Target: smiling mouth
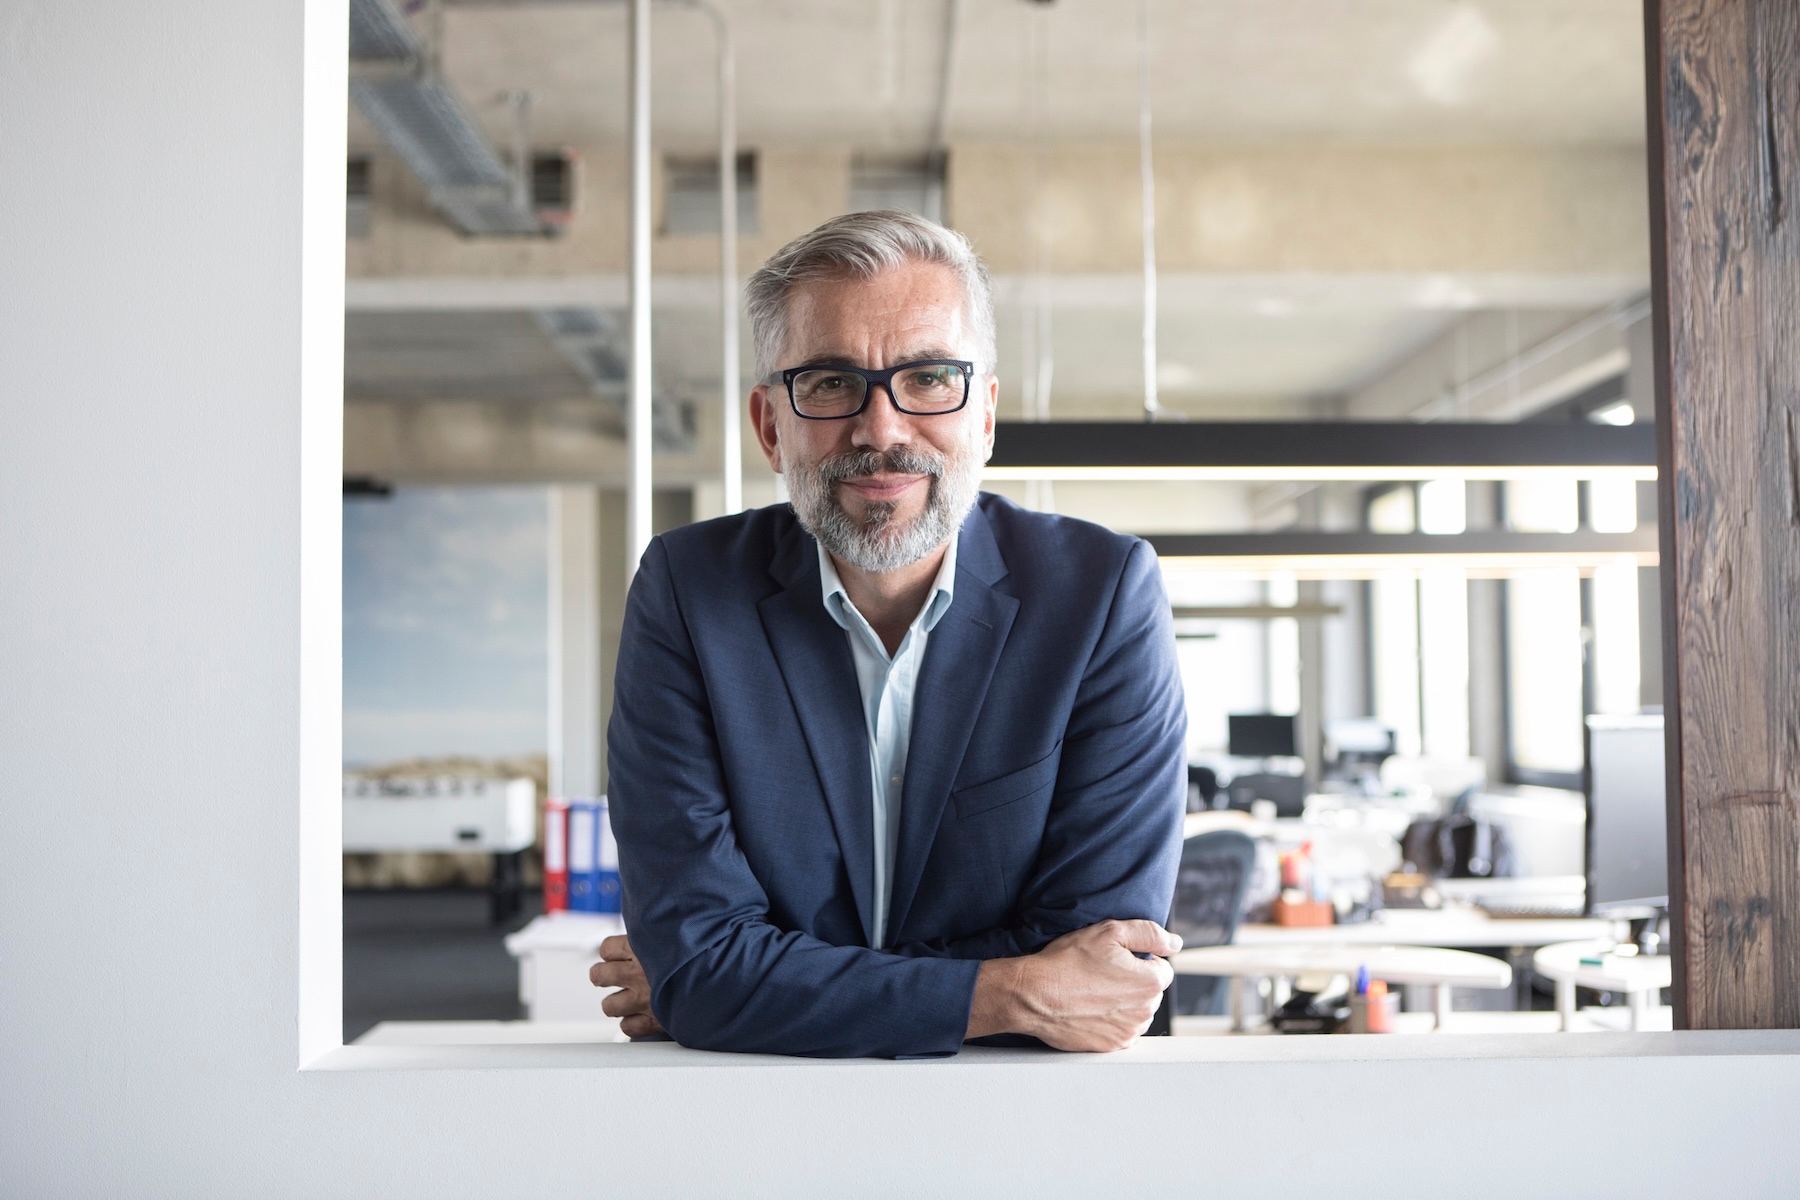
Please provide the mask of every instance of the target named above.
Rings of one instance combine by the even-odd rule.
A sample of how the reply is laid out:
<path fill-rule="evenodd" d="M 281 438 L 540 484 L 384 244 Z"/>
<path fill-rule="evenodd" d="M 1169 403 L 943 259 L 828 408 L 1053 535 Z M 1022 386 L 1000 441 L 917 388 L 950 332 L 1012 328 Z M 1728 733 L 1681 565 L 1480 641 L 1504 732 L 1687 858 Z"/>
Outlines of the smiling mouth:
<path fill-rule="evenodd" d="M 847 478 L 840 482 L 867 500 L 876 501 L 890 501 L 898 499 L 918 483 L 930 477 L 925 475 L 879 475 Z"/>

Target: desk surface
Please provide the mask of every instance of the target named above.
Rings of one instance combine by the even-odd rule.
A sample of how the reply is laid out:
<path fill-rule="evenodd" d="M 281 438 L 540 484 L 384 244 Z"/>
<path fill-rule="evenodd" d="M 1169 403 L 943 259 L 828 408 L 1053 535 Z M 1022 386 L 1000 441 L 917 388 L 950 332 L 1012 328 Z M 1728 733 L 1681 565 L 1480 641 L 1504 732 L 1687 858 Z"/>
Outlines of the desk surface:
<path fill-rule="evenodd" d="M 1533 965 L 1536 972 L 1550 979 L 1569 982 L 1598 991 L 1633 992 L 1655 991 L 1672 986 L 1672 959 L 1667 955 L 1616 957 L 1609 952 L 1615 947 L 1611 938 L 1545 946 L 1534 955 Z M 1581 962 L 1585 958 L 1598 958 L 1599 965 Z"/>
<path fill-rule="evenodd" d="M 1179 952 L 1171 961 L 1176 973 L 1225 976 L 1294 976 L 1306 974 L 1353 975 L 1364 966 L 1372 977 L 1392 983 L 1444 984 L 1497 990 L 1512 985 L 1512 970 L 1508 964 L 1492 957 L 1457 950 L 1411 946 L 1257 946 L 1231 945 L 1196 948 Z"/>
<path fill-rule="evenodd" d="M 1452 907 L 1435 910 L 1388 909 L 1366 923 L 1314 927 L 1288 927 L 1246 923 L 1237 929 L 1234 946 L 1292 946 L 1315 945 L 1355 946 L 1536 947 L 1558 942 L 1621 937 L 1622 923 L 1596 918 L 1499 919 L 1470 908 Z"/>

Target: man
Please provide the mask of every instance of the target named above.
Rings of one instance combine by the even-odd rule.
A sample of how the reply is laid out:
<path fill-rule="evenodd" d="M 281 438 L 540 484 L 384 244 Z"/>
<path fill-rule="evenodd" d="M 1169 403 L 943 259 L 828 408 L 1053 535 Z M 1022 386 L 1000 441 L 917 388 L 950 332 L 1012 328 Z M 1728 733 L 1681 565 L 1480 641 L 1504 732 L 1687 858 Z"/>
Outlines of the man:
<path fill-rule="evenodd" d="M 752 420 L 770 465 L 785 477 L 793 503 L 686 527 L 652 541 L 626 603 L 609 737 L 610 796 L 631 942 L 611 938 L 591 978 L 622 989 L 603 1002 L 633 1036 L 663 1030 L 698 1048 L 835 1056 L 953 1054 L 966 1039 L 1017 1033 L 1072 1051 L 1119 1049 L 1144 1032 L 1170 979 L 1177 939 L 1166 932 L 1183 813 L 1185 716 L 1168 607 L 1148 545 L 1082 522 L 1028 512 L 976 488 L 995 435 L 994 323 L 986 272 L 963 237 L 910 214 L 877 211 L 840 217 L 789 244 L 753 276 L 746 290 L 760 380 L 750 395 Z"/>

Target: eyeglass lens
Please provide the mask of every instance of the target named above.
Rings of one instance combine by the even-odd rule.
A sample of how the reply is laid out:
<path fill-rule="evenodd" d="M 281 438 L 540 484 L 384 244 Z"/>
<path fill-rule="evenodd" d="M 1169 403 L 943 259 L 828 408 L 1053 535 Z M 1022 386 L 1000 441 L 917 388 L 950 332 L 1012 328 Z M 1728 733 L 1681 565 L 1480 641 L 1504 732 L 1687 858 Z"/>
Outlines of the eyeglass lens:
<path fill-rule="evenodd" d="M 896 402 L 904 411 L 925 414 L 954 410 L 965 401 L 969 379 L 961 367 L 949 364 L 924 364 L 899 370 L 891 379 Z M 861 409 L 870 384 L 864 377 L 853 372 L 824 368 L 799 372 L 792 381 L 793 402 L 803 415 L 823 417 L 844 416 Z"/>

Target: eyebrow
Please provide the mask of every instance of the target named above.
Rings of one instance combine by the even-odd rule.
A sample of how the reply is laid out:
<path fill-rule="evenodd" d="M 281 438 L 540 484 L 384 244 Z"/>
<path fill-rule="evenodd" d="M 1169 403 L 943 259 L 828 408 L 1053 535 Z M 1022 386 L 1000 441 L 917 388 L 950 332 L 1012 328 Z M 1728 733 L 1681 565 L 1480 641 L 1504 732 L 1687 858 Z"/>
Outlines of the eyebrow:
<path fill-rule="evenodd" d="M 962 361 L 956 353 L 939 345 L 932 345 L 916 349 L 895 357 L 895 366 L 913 362 L 940 359 Z M 798 365 L 827 364 L 848 366 L 858 365 L 854 355 L 832 351 L 806 358 Z"/>

